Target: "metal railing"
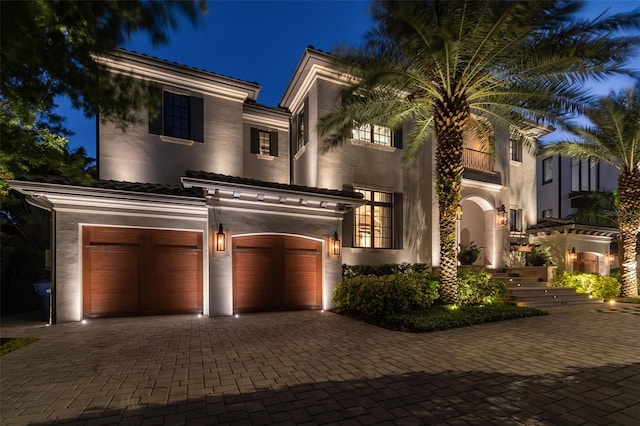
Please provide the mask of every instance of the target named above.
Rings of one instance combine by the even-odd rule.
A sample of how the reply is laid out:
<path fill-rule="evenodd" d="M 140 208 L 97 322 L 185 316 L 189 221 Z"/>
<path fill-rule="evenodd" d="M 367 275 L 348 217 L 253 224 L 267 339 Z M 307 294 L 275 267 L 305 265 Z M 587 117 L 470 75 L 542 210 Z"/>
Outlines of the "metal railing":
<path fill-rule="evenodd" d="M 465 168 L 486 172 L 490 173 L 494 173 L 494 168 L 493 159 L 491 153 L 480 151 L 475 150 L 468 148 L 463 148 L 463 164 Z"/>

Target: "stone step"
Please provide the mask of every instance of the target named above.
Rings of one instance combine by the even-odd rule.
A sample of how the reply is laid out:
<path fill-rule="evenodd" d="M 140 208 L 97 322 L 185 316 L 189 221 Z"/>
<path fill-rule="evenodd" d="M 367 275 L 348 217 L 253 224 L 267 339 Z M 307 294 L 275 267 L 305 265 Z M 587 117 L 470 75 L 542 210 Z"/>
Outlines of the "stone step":
<path fill-rule="evenodd" d="M 583 304 L 601 304 L 605 301 L 600 298 L 591 298 L 588 294 L 582 293 L 576 293 L 574 288 L 549 288 L 547 291 L 533 288 L 517 289 L 510 291 L 510 303 L 519 306 L 548 307 L 553 306 Z"/>
<path fill-rule="evenodd" d="M 548 287 L 544 288 L 538 287 L 511 287 L 509 288 L 511 295 L 519 297 L 535 296 L 539 297 L 554 296 L 561 296 L 572 295 L 579 294 L 572 288 L 562 288 Z"/>
<path fill-rule="evenodd" d="M 529 307 L 534 307 L 539 308 L 559 306 L 570 305 L 603 304 L 605 300 L 594 298 L 590 299 L 588 298 L 574 299 L 558 298 L 560 299 L 546 300 L 530 300 L 520 301 L 522 300 L 508 302 L 516 306 Z"/>

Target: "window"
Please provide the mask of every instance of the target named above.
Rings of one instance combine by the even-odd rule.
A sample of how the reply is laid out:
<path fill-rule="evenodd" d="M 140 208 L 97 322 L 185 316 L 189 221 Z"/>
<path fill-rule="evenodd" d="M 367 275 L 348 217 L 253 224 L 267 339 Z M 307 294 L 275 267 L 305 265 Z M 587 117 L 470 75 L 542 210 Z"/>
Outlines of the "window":
<path fill-rule="evenodd" d="M 542 210 L 542 218 L 552 218 L 553 216 L 553 211 L 552 209 Z"/>
<path fill-rule="evenodd" d="M 511 139 L 510 141 L 511 159 L 512 161 L 521 162 L 522 162 L 522 144 L 518 142 L 515 140 Z"/>
<path fill-rule="evenodd" d="M 520 209 L 510 209 L 509 223 L 510 231 L 515 232 L 521 232 L 522 230 L 522 210 Z"/>
<path fill-rule="evenodd" d="M 163 91 L 161 86 L 153 85 L 149 87 L 150 104 L 160 106 L 160 111 L 149 111 L 149 133 L 165 136 L 172 138 L 181 139 L 198 142 L 204 142 L 203 113 L 203 99 L 198 97 L 175 93 L 170 91 Z"/>
<path fill-rule="evenodd" d="M 600 175 L 600 163 L 595 160 L 580 160 L 572 159 L 572 191 L 578 192 L 579 191 L 597 191 L 599 187 Z"/>
<path fill-rule="evenodd" d="M 379 145 L 388 146 L 392 146 L 392 134 L 391 129 L 382 126 L 366 124 L 360 126 L 353 129 L 352 137 L 357 140 L 369 142 Z"/>
<path fill-rule="evenodd" d="M 308 121 L 307 117 L 308 105 L 308 99 L 305 99 L 303 107 L 299 113 L 291 118 L 292 151 L 297 153 L 299 151 L 307 144 L 309 136 L 308 133 Z"/>
<path fill-rule="evenodd" d="M 367 203 L 355 210 L 354 219 L 354 231 L 353 246 L 367 248 L 386 248 L 388 249 L 393 247 L 392 227 L 393 194 L 384 192 L 361 189 L 357 189 L 354 191 L 362 193 Z"/>
<path fill-rule="evenodd" d="M 275 157 L 278 157 L 278 132 L 271 132 L 255 128 L 251 128 L 251 153 Z"/>
<path fill-rule="evenodd" d="M 169 92 L 164 92 L 163 113 L 164 117 L 163 124 L 163 135 L 174 137 L 185 139 L 190 139 L 190 101 L 189 96 L 181 95 Z"/>
<path fill-rule="evenodd" d="M 542 160 L 542 183 L 545 184 L 552 182 L 553 178 L 552 171 L 552 161 L 553 157 L 549 157 Z"/>

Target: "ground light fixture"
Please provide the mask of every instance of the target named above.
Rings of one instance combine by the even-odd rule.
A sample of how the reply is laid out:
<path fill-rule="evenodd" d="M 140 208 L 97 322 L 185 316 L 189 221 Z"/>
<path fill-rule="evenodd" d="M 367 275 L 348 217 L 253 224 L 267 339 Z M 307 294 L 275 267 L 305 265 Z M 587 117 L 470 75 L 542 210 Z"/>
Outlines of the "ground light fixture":
<path fill-rule="evenodd" d="M 218 231 L 216 234 L 216 250 L 219 251 L 225 251 L 226 247 L 226 240 L 223 228 L 223 224 L 221 222 L 218 227 Z"/>
<path fill-rule="evenodd" d="M 508 215 L 506 209 L 504 205 L 500 205 L 502 206 L 496 209 L 496 219 L 498 226 L 506 226 L 508 223 Z"/>

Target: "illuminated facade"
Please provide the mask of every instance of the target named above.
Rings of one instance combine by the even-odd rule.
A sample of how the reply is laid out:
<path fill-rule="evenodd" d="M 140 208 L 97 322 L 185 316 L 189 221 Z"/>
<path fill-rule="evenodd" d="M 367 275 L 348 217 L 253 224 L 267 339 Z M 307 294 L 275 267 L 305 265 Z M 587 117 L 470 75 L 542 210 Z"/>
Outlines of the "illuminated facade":
<path fill-rule="evenodd" d="M 77 321 L 89 316 L 177 313 L 202 313 L 213 316 L 249 311 L 308 308 L 325 309 L 332 308 L 332 290 L 341 279 L 341 264 L 419 262 L 439 266 L 438 216 L 434 180 L 435 144 L 429 141 L 410 164 L 403 165 L 403 135 L 411 130 L 410 122 L 395 131 L 372 123 L 356 128 L 342 147 L 327 150 L 316 131 L 319 118 L 331 111 L 350 79 L 336 71 L 328 54 L 307 47 L 277 108 L 257 103 L 260 85 L 121 50 L 103 61 L 116 73 L 129 74 L 147 82 L 159 111 L 139 111 L 139 124 L 124 131 L 109 123 L 98 124 L 98 182 L 85 187 L 69 182 L 13 181 L 11 186 L 27 195 L 36 204 L 53 212 L 55 231 L 53 290 L 56 322 Z M 526 231 L 536 220 L 535 158 L 528 151 L 511 143 L 506 130 L 496 129 L 495 149 L 489 153 L 471 140 L 465 140 L 463 190 L 458 236 L 461 243 L 475 242 L 483 250 L 476 264 L 496 269 L 508 264 L 510 247 L 527 239 Z"/>

